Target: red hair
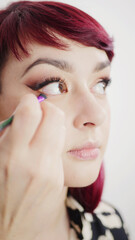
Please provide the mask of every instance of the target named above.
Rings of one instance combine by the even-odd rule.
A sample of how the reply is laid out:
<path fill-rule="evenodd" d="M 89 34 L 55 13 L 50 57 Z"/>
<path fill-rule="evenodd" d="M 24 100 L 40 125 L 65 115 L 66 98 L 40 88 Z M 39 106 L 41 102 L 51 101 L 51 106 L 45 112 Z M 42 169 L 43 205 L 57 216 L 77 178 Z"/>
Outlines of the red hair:
<path fill-rule="evenodd" d="M 11 51 L 19 61 L 21 57 L 18 50 L 20 49 L 27 57 L 29 54 L 27 48 L 27 44 L 33 41 L 37 42 L 44 45 L 51 46 L 61 49 L 68 49 L 68 46 L 63 43 L 58 36 L 60 35 L 68 39 L 70 39 L 80 43 L 86 46 L 91 46 L 105 51 L 109 59 L 111 62 L 114 55 L 113 48 L 113 41 L 101 25 L 93 18 L 84 12 L 74 7 L 64 3 L 48 1 L 43 2 L 19 1 L 11 4 L 5 9 L 0 11 L 0 68 L 1 70 L 7 59 L 10 51 Z M 96 181 L 91 185 L 87 187 L 81 188 L 69 188 L 69 193 L 75 197 L 84 207 L 87 211 L 91 212 L 95 209 L 99 202 L 101 198 L 103 187 L 104 179 L 104 175 L 103 166 L 102 166 L 98 177 Z"/>

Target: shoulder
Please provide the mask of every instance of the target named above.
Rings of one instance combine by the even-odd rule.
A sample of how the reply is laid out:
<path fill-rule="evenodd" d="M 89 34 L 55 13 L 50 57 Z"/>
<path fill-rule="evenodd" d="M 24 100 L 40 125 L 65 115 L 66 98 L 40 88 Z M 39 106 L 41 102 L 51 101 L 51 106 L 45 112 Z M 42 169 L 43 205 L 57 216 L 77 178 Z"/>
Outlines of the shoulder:
<path fill-rule="evenodd" d="M 112 205 L 104 201 L 101 201 L 96 209 L 94 210 L 93 215 L 94 216 L 98 217 L 103 225 L 109 228 L 117 228 L 117 229 L 121 228 L 123 224 L 123 220 L 119 211 Z"/>
<path fill-rule="evenodd" d="M 78 237 L 78 239 L 103 240 L 129 240 L 129 237 L 124 225 L 124 222 L 119 211 L 112 205 L 104 201 L 101 201 L 98 206 L 94 211 L 93 213 L 89 213 L 85 211 L 84 210 L 82 206 L 74 199 L 71 196 L 68 200 L 68 204 L 67 204 L 69 212 L 70 218 L 71 227 L 75 230 Z"/>
<path fill-rule="evenodd" d="M 124 222 L 122 217 L 119 211 L 111 204 L 104 201 L 101 201 L 98 206 L 94 211 L 92 215 L 93 217 L 93 222 L 90 223 L 93 225 L 95 224 L 93 223 L 97 223 L 98 227 L 99 225 L 102 232 L 103 232 L 105 236 L 108 236 L 107 240 L 108 239 L 112 240 L 114 239 L 121 240 L 121 239 L 125 240 L 129 239 L 128 233 Z"/>

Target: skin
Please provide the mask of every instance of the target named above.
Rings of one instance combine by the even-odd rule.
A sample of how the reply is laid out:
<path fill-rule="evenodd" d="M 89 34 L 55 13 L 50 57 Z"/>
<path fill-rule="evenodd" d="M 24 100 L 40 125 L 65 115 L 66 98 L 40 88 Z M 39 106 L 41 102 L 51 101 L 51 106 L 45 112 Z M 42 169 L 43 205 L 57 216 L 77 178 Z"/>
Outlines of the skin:
<path fill-rule="evenodd" d="M 10 200 L 7 205 L 7 211 L 4 220 L 7 226 L 12 218 L 16 220 L 11 222 L 12 231 L 7 227 L 6 235 L 8 231 L 9 240 L 13 234 L 18 234 L 15 229 L 19 229 L 22 234 L 22 239 L 32 239 L 36 240 L 37 232 L 40 231 L 39 239 L 58 239 L 62 236 L 65 240 L 69 238 L 69 223 L 65 205 L 66 194 L 68 187 L 82 187 L 92 184 L 97 178 L 107 145 L 110 125 L 110 111 L 106 93 L 102 91 L 102 86 L 98 87 L 101 80 L 105 77 L 110 77 L 110 65 L 99 71 L 93 71 L 99 62 L 104 62 L 109 61 L 105 52 L 93 47 L 87 47 L 72 41 L 62 38 L 63 41 L 69 44 L 68 50 L 62 50 L 34 43 L 28 46 L 30 54 L 28 58 L 22 54 L 23 60 L 19 61 L 10 53 L 7 61 L 1 75 L 2 85 L 2 92 L 0 96 L 0 120 L 3 121 L 15 112 L 15 118 L 12 125 L 8 127 L 1 137 L 0 142 L 0 150 L 2 153 L 1 164 L 8 174 L 8 183 L 11 188 L 14 182 L 16 185 L 16 189 L 15 193 L 8 193 Z M 83 161 L 70 155 L 68 151 L 89 142 L 98 141 L 100 148 L 100 153 L 96 160 Z M 28 85 L 32 85 L 34 81 L 39 82 L 46 77 L 59 77 L 65 80 L 67 89 L 66 93 L 53 94 L 57 87 L 53 83 L 36 91 L 32 90 Z M 68 72 L 50 64 L 43 63 L 36 65 L 24 74 L 27 67 L 37 59 L 46 57 L 58 60 L 64 60 L 70 64 L 72 69 Z M 26 195 L 24 190 L 31 179 L 33 179 L 29 186 L 31 187 L 23 204 L 20 204 L 20 200 Z M 47 100 L 39 104 L 36 98 L 41 93 L 47 94 Z M 26 210 L 29 204 L 33 206 L 32 211 L 26 219 Z M 33 200 L 36 194 L 40 200 L 40 208 Z M 37 224 L 37 218 L 44 219 L 44 226 Z M 19 224 L 19 219 L 24 219 L 27 224 L 22 227 Z M 17 217 L 14 213 L 18 206 L 21 209 Z M 30 229 L 28 233 L 25 228 L 30 221 L 29 228 Z M 38 189 L 44 189 L 44 197 Z M 57 214 L 54 215 L 50 214 L 52 210 Z M 35 223 L 32 216 L 36 216 Z M 16 177 L 20 179 L 15 183 Z M 49 210 L 44 207 L 49 205 Z M 57 205 L 53 199 L 57 199 Z M 4 180 L 3 182 L 3 192 L 4 190 Z M 55 148 L 54 152 L 51 150 Z M 1 203 L 1 210 L 3 206 Z M 33 231 L 33 225 L 35 230 Z"/>

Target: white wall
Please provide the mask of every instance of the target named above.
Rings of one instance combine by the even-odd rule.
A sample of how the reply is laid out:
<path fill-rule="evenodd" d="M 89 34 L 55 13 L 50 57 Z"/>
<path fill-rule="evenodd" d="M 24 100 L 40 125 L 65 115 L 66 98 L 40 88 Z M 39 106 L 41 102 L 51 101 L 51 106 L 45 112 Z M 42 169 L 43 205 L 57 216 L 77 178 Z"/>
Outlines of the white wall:
<path fill-rule="evenodd" d="M 85 11 L 97 19 L 115 39 L 115 49 L 116 55 L 112 67 L 112 85 L 109 91 L 109 100 L 112 111 L 112 117 L 110 137 L 107 150 L 105 155 L 106 177 L 106 183 L 103 198 L 110 202 L 118 208 L 126 221 L 131 236 L 131 240 L 135 240 L 135 185 L 134 187 L 135 177 L 135 126 L 134 127 L 135 119 L 135 59 L 135 13 L 135 0 L 83 0 L 58 0 L 61 2 L 65 2 L 78 7 Z M 6 0 L 1 2 L 0 3 L 0 8 L 6 5 L 10 1 Z"/>

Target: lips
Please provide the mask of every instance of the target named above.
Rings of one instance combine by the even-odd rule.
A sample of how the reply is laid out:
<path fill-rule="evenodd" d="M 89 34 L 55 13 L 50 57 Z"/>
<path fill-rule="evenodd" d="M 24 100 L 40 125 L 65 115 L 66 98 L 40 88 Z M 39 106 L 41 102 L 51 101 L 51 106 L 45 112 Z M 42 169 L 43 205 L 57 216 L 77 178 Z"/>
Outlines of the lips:
<path fill-rule="evenodd" d="M 99 143 L 95 143 L 89 142 L 85 144 L 80 147 L 75 148 L 77 149 L 73 149 L 69 151 L 68 152 L 68 153 L 76 158 L 84 160 L 93 160 L 97 158 L 99 156 L 100 152 L 100 147 Z"/>

